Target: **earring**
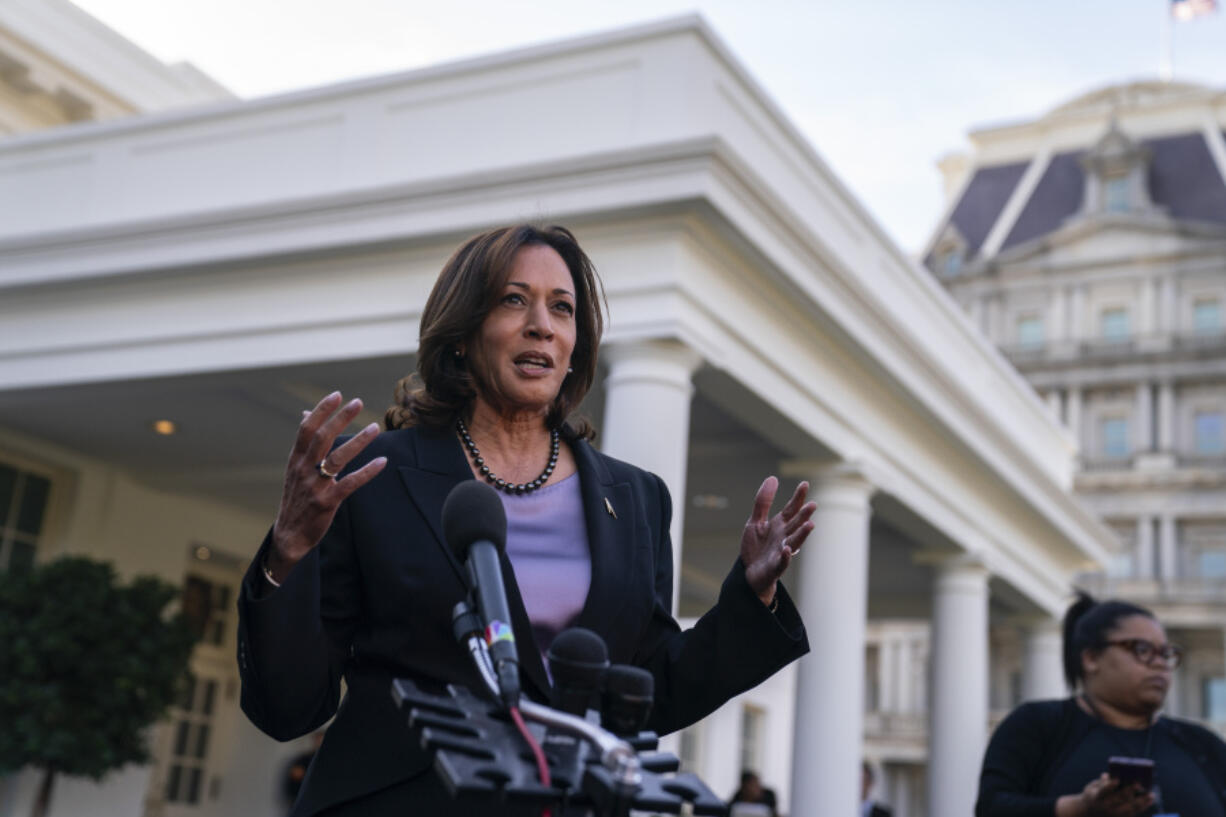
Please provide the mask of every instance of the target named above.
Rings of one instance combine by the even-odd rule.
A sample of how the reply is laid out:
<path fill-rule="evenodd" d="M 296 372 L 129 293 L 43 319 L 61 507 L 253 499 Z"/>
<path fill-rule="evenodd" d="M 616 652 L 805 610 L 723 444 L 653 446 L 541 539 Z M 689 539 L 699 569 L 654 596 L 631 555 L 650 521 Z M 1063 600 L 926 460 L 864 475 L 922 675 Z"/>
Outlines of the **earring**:
<path fill-rule="evenodd" d="M 569 367 L 568 366 L 567 371 L 568 374 L 573 373 L 573 367 Z"/>

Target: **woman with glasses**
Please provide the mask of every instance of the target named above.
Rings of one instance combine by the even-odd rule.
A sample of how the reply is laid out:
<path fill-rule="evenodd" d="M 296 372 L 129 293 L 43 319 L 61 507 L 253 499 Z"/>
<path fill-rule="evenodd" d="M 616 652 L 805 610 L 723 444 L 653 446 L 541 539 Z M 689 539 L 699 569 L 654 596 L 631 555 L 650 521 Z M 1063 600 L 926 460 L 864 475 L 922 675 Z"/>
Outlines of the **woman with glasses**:
<path fill-rule="evenodd" d="M 1149 610 L 1122 600 L 1097 602 L 1083 592 L 1065 614 L 1063 656 L 1065 678 L 1074 696 L 1066 699 L 1028 702 L 1015 709 L 997 728 L 985 753 L 975 817 L 1132 817 L 1142 815 L 1179 815 L 1183 817 L 1226 817 L 1226 743 L 1205 728 L 1159 714 L 1182 656 L 1181 648 L 1169 642 L 1162 626 Z M 1120 779 L 1108 772 L 1108 759 L 1115 756 L 1152 761 L 1153 787 Z"/>

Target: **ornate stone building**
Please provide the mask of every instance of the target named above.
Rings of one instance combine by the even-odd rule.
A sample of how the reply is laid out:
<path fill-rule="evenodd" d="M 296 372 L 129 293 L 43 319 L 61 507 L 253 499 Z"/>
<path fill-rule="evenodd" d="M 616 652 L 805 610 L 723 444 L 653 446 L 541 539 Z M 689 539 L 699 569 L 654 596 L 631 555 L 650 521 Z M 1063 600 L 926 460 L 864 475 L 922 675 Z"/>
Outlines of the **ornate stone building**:
<path fill-rule="evenodd" d="M 1182 83 L 1139 82 L 1109 87 L 1074 99 L 1035 120 L 973 131 L 971 153 L 944 160 L 949 206 L 925 253 L 925 264 L 962 306 L 969 318 L 1025 376 L 1080 446 L 1075 493 L 1115 530 L 1121 546 L 1105 572 L 1083 575 L 1080 583 L 1097 594 L 1120 596 L 1152 607 L 1187 653 L 1169 700 L 1169 711 L 1226 728 L 1226 316 L 1226 92 Z M 995 640 L 1002 653 L 1017 653 L 1004 636 Z M 996 695 L 1002 705 L 1013 698 L 1003 689 Z"/>

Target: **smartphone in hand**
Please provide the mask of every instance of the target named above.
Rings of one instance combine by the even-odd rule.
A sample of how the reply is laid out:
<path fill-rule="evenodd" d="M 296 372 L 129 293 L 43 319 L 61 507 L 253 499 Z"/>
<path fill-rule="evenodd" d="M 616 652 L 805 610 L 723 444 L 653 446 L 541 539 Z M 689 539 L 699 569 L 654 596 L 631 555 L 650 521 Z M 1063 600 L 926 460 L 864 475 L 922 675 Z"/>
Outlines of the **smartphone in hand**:
<path fill-rule="evenodd" d="M 1108 758 L 1108 774 L 1120 782 L 1121 786 L 1138 785 L 1145 791 L 1151 790 L 1153 786 L 1154 774 L 1154 761 L 1150 759 L 1118 756 Z"/>

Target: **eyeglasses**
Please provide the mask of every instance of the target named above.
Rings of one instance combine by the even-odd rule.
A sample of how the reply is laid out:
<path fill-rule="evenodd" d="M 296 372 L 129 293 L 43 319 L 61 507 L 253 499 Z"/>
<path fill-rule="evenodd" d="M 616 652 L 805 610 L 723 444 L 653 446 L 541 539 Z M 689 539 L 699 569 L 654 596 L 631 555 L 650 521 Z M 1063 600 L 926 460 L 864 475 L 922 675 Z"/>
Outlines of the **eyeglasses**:
<path fill-rule="evenodd" d="M 1162 663 L 1171 670 L 1177 669 L 1181 663 L 1183 655 L 1183 649 L 1175 644 L 1165 644 L 1159 645 L 1144 639 L 1122 639 L 1102 642 L 1102 646 L 1117 646 L 1128 650 L 1142 664 L 1148 666 L 1153 664 L 1156 658 L 1160 658 Z"/>

